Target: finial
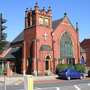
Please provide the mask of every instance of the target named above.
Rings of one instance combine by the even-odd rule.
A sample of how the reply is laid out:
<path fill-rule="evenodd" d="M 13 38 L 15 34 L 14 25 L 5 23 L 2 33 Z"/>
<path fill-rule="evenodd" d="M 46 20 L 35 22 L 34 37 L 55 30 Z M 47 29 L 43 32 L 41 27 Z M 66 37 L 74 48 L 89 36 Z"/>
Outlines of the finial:
<path fill-rule="evenodd" d="M 48 10 L 51 11 L 51 6 L 50 7 L 49 5 Z"/>
<path fill-rule="evenodd" d="M 29 11 L 28 10 L 28 8 L 26 8 L 25 12 Z"/>
<path fill-rule="evenodd" d="M 78 30 L 78 22 L 76 22 L 76 30 L 78 33 L 79 28 Z"/>
<path fill-rule="evenodd" d="M 39 8 L 37 0 L 34 7 L 35 11 L 38 11 Z"/>
<path fill-rule="evenodd" d="M 51 7 L 50 5 L 48 8 L 47 14 L 50 16 L 52 16 L 52 12 Z"/>
<path fill-rule="evenodd" d="M 43 7 L 43 11 L 45 11 L 45 7 Z"/>
<path fill-rule="evenodd" d="M 27 17 L 28 9 L 29 8 L 26 8 L 25 13 L 25 17 Z"/>
<path fill-rule="evenodd" d="M 35 7 L 38 7 L 38 2 L 36 0 L 35 5 Z"/>
<path fill-rule="evenodd" d="M 32 10 L 32 8 L 30 8 L 30 13 Z"/>
<path fill-rule="evenodd" d="M 68 15 L 67 14 L 65 11 L 64 16 L 64 17 Z"/>

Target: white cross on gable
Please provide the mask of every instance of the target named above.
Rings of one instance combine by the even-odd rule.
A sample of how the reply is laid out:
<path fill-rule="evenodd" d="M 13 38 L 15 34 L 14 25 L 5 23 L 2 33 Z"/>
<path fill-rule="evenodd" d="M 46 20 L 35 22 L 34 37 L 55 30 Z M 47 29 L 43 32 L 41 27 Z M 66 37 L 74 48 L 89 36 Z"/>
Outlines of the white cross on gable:
<path fill-rule="evenodd" d="M 46 41 L 48 37 L 48 34 L 45 32 L 43 36 Z"/>

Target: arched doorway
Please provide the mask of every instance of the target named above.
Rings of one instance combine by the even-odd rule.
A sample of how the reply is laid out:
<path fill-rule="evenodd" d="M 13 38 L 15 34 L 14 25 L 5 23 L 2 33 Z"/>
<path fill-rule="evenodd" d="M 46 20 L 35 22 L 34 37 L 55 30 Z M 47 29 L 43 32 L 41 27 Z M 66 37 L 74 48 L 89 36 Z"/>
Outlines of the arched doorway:
<path fill-rule="evenodd" d="M 50 68 L 50 61 L 51 57 L 49 56 L 47 56 L 45 62 L 45 70 L 49 70 Z"/>
<path fill-rule="evenodd" d="M 65 32 L 62 36 L 60 40 L 60 54 L 61 60 L 66 60 L 66 63 L 70 64 L 74 64 L 75 62 L 74 58 L 73 57 L 73 47 L 71 37 L 69 33 L 70 32 Z"/>

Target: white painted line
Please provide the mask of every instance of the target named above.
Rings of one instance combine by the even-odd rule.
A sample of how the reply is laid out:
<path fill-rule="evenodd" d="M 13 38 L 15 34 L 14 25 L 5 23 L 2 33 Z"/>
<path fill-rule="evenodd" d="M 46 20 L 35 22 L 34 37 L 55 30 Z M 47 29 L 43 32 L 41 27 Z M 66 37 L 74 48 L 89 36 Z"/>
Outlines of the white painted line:
<path fill-rule="evenodd" d="M 76 85 L 73 86 L 77 89 L 75 90 L 82 90 Z"/>
<path fill-rule="evenodd" d="M 90 86 L 90 83 L 88 83 L 88 86 Z"/>
<path fill-rule="evenodd" d="M 56 87 L 56 90 L 60 90 L 60 88 L 58 87 Z"/>

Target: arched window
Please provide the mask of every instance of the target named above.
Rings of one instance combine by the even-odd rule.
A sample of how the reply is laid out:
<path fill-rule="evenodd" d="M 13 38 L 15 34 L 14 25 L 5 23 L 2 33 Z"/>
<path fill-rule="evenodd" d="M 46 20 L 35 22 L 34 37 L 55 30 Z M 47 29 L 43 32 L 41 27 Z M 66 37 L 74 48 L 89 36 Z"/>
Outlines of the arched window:
<path fill-rule="evenodd" d="M 67 32 L 65 32 L 62 36 L 60 40 L 60 55 L 61 59 L 67 59 L 68 61 L 66 62 L 72 62 L 70 61 L 72 57 L 73 59 L 73 47 L 71 38 L 69 33 Z"/>

